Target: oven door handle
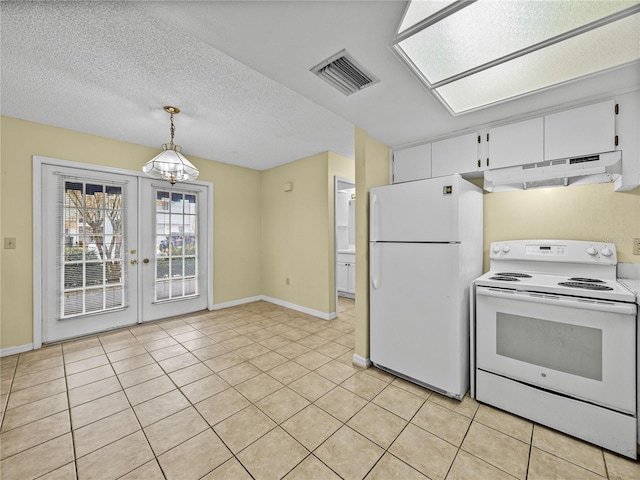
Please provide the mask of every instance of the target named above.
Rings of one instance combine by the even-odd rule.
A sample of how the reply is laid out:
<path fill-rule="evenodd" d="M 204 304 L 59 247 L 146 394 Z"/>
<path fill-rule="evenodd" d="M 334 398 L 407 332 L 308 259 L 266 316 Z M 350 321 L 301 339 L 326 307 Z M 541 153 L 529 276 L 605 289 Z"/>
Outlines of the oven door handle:
<path fill-rule="evenodd" d="M 537 303 L 548 305 L 566 306 L 568 307 L 585 309 L 611 313 L 617 313 L 627 315 L 635 315 L 637 311 L 636 305 L 625 303 L 593 300 L 589 299 L 568 298 L 552 294 L 545 294 L 532 292 L 516 291 L 508 291 L 487 287 L 477 286 L 476 291 L 477 295 L 481 295 L 498 298 Z"/>

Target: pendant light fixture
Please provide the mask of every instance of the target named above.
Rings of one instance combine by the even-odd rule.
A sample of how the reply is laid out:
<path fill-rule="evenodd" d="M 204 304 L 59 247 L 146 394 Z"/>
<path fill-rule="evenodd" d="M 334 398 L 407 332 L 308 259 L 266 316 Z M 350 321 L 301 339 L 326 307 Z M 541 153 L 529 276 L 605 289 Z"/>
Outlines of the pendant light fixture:
<path fill-rule="evenodd" d="M 175 128 L 172 117 L 180 112 L 179 108 L 171 106 L 164 106 L 164 110 L 170 114 L 171 128 L 170 126 L 171 139 L 170 144 L 162 144 L 163 151 L 148 162 L 143 167 L 143 172 L 150 177 L 167 180 L 173 185 L 177 182 L 195 180 L 199 175 L 199 170 L 180 153 L 180 146 L 173 143 L 175 132 Z"/>

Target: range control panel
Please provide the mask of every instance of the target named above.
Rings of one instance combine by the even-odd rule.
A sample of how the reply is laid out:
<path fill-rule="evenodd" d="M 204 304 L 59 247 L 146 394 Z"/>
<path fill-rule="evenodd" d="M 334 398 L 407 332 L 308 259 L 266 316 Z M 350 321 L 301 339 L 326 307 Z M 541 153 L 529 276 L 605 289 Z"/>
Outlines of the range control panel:
<path fill-rule="evenodd" d="M 550 256 L 566 256 L 567 252 L 567 245 L 539 245 L 525 245 L 525 254 L 537 256 L 537 255 Z"/>
<path fill-rule="evenodd" d="M 573 240 L 509 240 L 511 241 L 492 242 L 490 248 L 490 258 L 497 260 L 515 260 L 536 261 L 578 263 L 609 265 L 617 265 L 616 246 L 611 243 Z"/>

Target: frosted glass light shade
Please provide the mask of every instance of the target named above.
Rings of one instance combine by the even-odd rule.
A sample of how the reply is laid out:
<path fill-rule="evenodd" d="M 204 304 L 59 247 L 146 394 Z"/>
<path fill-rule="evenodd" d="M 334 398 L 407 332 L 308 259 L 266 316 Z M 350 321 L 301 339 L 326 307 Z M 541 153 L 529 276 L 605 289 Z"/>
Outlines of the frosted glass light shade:
<path fill-rule="evenodd" d="M 199 175 L 199 170 L 181 154 L 179 145 L 171 144 L 162 144 L 163 151 L 143 166 L 143 172 L 150 177 L 161 179 L 168 181 L 173 185 L 177 182 L 195 180 Z"/>

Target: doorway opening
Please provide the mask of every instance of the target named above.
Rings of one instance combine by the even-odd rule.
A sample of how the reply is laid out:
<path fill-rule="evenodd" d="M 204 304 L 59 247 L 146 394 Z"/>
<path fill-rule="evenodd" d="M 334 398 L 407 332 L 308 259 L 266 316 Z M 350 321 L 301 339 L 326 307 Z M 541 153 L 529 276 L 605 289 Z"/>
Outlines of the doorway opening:
<path fill-rule="evenodd" d="M 356 197 L 355 182 L 349 179 L 334 177 L 334 215 L 336 276 L 335 282 L 336 288 L 336 305 L 338 305 L 338 296 L 355 299 L 355 278 L 356 272 L 355 245 L 355 213 Z"/>

